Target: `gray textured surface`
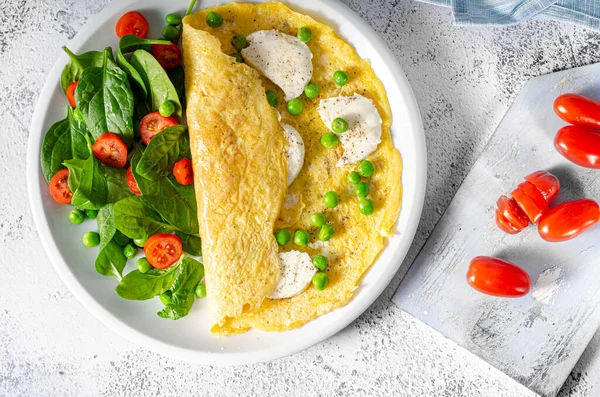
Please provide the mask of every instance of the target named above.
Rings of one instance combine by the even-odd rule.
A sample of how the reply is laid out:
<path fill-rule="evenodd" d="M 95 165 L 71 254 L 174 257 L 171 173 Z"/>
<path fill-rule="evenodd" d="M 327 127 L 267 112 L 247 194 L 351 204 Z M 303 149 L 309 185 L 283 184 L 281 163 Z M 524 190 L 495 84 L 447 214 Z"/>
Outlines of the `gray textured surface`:
<path fill-rule="evenodd" d="M 561 181 L 561 191 L 553 204 L 575 199 L 600 196 L 597 171 L 580 167 L 565 160 L 554 148 L 553 135 L 566 124 L 554 114 L 553 103 L 556 97 L 567 92 L 580 92 L 587 96 L 598 98 L 597 86 L 600 81 L 600 63 L 534 77 L 525 85 L 459 189 L 402 282 L 393 300 L 400 308 L 413 315 L 529 388 L 545 396 L 555 396 L 600 325 L 600 259 L 597 244 L 600 237 L 600 229 L 593 229 L 578 238 L 563 244 L 549 243 L 540 238 L 536 227 L 530 227 L 515 236 L 509 236 L 496 227 L 494 217 L 496 200 L 511 191 L 527 175 L 540 169 L 552 171 Z M 491 255 L 518 264 L 530 275 L 533 285 L 531 293 L 520 299 L 501 299 L 484 295 L 467 286 L 465 278 L 471 259 L 480 255 Z M 551 278 L 557 282 L 543 281 Z"/>
<path fill-rule="evenodd" d="M 222 395 L 298 395 L 345 395 L 528 396 L 531 392 L 395 307 L 389 300 L 405 272 L 518 91 L 529 77 L 600 60 L 597 41 L 598 34 L 574 27 L 547 22 L 533 22 L 504 29 L 451 27 L 449 11 L 428 5 L 396 0 L 346 0 L 389 44 L 409 77 L 423 115 L 429 152 L 429 181 L 423 219 L 413 247 L 404 267 L 377 302 L 353 324 L 332 339 L 299 354 L 267 364 L 225 369 L 197 366 L 165 358 L 132 345 L 111 332 L 85 311 L 68 291 L 49 265 L 33 226 L 26 195 L 24 165 L 29 122 L 38 93 L 48 71 L 60 53 L 60 47 L 92 16 L 106 5 L 109 0 L 3 0 L 0 8 L 0 91 L 5 110 L 0 114 L 0 178 L 5 186 L 0 191 L 0 255 L 2 290 L 0 294 L 0 395 L 14 396 L 181 395 L 195 394 Z M 600 394 L 600 336 L 597 336 L 561 392 L 560 396 L 587 396 Z"/>

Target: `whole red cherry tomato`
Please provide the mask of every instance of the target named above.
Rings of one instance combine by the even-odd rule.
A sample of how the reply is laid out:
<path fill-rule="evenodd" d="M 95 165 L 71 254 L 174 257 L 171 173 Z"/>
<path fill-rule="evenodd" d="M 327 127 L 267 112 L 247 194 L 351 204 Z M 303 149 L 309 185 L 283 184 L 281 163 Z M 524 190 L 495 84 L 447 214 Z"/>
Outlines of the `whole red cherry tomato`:
<path fill-rule="evenodd" d="M 191 160 L 187 158 L 183 158 L 175 163 L 173 170 L 173 173 L 178 183 L 182 185 L 188 185 L 192 184 L 194 180 L 193 175 L 193 171 L 192 164 Z"/>
<path fill-rule="evenodd" d="M 95 141 L 92 147 L 92 151 L 97 158 L 103 163 L 114 168 L 123 168 L 127 161 L 128 151 L 127 147 L 123 141 L 118 135 L 111 133 L 104 133 Z"/>
<path fill-rule="evenodd" d="M 530 182 L 526 181 L 518 185 L 518 186 L 511 194 L 514 200 L 527 216 L 532 224 L 537 223 L 542 214 L 548 210 L 548 203 L 537 187 Z"/>
<path fill-rule="evenodd" d="M 529 182 L 533 184 L 540 192 L 544 197 L 547 203 L 550 204 L 559 192 L 560 190 L 560 183 L 557 177 L 550 173 L 546 171 L 541 170 L 528 175 L 524 179 Z"/>
<path fill-rule="evenodd" d="M 594 129 L 578 126 L 567 126 L 560 129 L 555 137 L 554 144 L 559 153 L 572 162 L 583 167 L 590 168 L 600 169 L 600 132 Z"/>
<path fill-rule="evenodd" d="M 502 297 L 520 297 L 525 295 L 529 292 L 531 283 L 529 275 L 522 269 L 508 262 L 496 258 L 484 256 L 480 256 L 473 259 L 470 264 L 467 274 L 467 281 L 473 288 L 485 294 Z"/>
<path fill-rule="evenodd" d="M 148 32 L 148 23 L 144 16 L 138 12 L 134 11 L 131 11 L 124 14 L 118 21 L 115 28 L 117 36 L 120 38 L 128 34 L 132 34 L 140 38 L 145 38 Z"/>
<path fill-rule="evenodd" d="M 126 176 L 126 181 L 128 186 L 133 193 L 137 195 L 141 195 L 142 194 L 135 179 L 133 175 L 131 166 L 127 169 Z"/>
<path fill-rule="evenodd" d="M 578 94 L 570 93 L 558 96 L 554 102 L 554 110 L 559 117 L 568 123 L 580 126 L 595 128 L 600 128 L 600 103 L 590 98 Z"/>
<path fill-rule="evenodd" d="M 509 234 L 516 234 L 520 232 L 529 225 L 529 220 L 517 204 L 514 199 L 511 199 L 505 196 L 501 196 L 496 205 L 496 224 L 500 229 Z"/>
<path fill-rule="evenodd" d="M 595 201 L 588 199 L 583 199 L 562 204 L 554 208 L 542 217 L 538 226 L 538 232 L 543 239 L 550 242 L 559 242 L 568 240 L 578 236 L 598 223 L 600 216 L 600 207 Z"/>

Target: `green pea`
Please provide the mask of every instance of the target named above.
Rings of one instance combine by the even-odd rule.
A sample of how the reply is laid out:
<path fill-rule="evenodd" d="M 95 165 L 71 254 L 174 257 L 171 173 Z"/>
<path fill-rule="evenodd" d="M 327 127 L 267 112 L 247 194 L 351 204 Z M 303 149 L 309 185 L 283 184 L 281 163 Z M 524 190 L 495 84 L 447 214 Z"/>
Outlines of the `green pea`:
<path fill-rule="evenodd" d="M 309 235 L 306 231 L 302 230 L 297 230 L 294 235 L 294 242 L 295 244 L 300 246 L 304 246 L 308 245 L 309 241 Z"/>
<path fill-rule="evenodd" d="M 370 177 L 374 174 L 375 170 L 375 167 L 373 163 L 367 160 L 364 160 L 359 164 L 358 169 L 359 174 L 365 177 Z"/>
<path fill-rule="evenodd" d="M 94 232 L 88 232 L 83 235 L 82 240 L 83 245 L 87 247 L 95 247 L 99 245 L 100 243 L 100 237 L 98 233 Z"/>
<path fill-rule="evenodd" d="M 274 107 L 277 106 L 277 97 L 276 93 L 270 90 L 269 89 L 266 93 L 267 100 L 270 106 Z"/>
<path fill-rule="evenodd" d="M 162 35 L 165 39 L 171 41 L 175 41 L 179 39 L 180 33 L 179 29 L 177 27 L 170 25 L 166 25 L 162 31 Z"/>
<path fill-rule="evenodd" d="M 169 25 L 173 25 L 176 26 L 181 24 L 182 20 L 181 15 L 177 13 L 171 13 L 166 16 L 166 21 Z"/>
<path fill-rule="evenodd" d="M 160 105 L 158 110 L 161 116 L 165 117 L 169 117 L 174 113 L 175 109 L 175 105 L 172 100 L 167 100 Z"/>
<path fill-rule="evenodd" d="M 339 201 L 337 193 L 333 191 L 328 191 L 323 197 L 324 203 L 327 208 L 334 208 L 337 206 Z"/>
<path fill-rule="evenodd" d="M 330 149 L 331 149 L 337 146 L 339 142 L 339 139 L 335 134 L 328 132 L 324 134 L 323 134 L 321 138 L 321 143 L 325 148 Z"/>
<path fill-rule="evenodd" d="M 297 36 L 301 41 L 305 43 L 309 42 L 312 38 L 312 31 L 310 28 L 306 27 L 301 27 L 298 31 Z"/>
<path fill-rule="evenodd" d="M 348 83 L 349 77 L 347 73 L 339 70 L 334 73 L 333 77 L 334 81 L 337 85 L 342 86 L 346 85 Z"/>
<path fill-rule="evenodd" d="M 364 182 L 359 182 L 355 187 L 355 192 L 358 197 L 362 198 L 366 198 L 370 192 L 370 188 L 368 184 Z"/>
<path fill-rule="evenodd" d="M 332 125 L 331 127 L 334 132 L 339 133 L 343 133 L 347 131 L 349 126 L 348 127 L 348 123 L 345 119 L 338 117 L 333 120 Z"/>
<path fill-rule="evenodd" d="M 314 286 L 317 290 L 321 291 L 325 289 L 329 283 L 329 278 L 327 274 L 321 271 L 320 271 L 316 273 L 315 274 L 312 279 L 312 282 Z"/>
<path fill-rule="evenodd" d="M 201 283 L 196 287 L 195 292 L 195 294 L 197 298 L 204 298 L 206 295 L 206 285 Z"/>
<path fill-rule="evenodd" d="M 238 50 L 238 51 L 244 49 L 247 45 L 247 41 L 245 36 L 240 34 L 235 34 L 237 35 L 234 35 L 231 41 L 232 44 L 234 48 Z"/>
<path fill-rule="evenodd" d="M 348 181 L 352 184 L 356 184 L 360 183 L 361 179 L 361 178 L 360 174 L 356 171 L 351 171 L 348 175 Z"/>
<path fill-rule="evenodd" d="M 365 215 L 369 215 L 373 214 L 374 210 L 374 205 L 373 201 L 369 199 L 364 198 L 359 201 L 359 210 L 361 214 Z"/>
<path fill-rule="evenodd" d="M 131 240 L 130 238 L 126 236 L 118 230 L 117 230 L 114 235 L 113 238 L 118 245 L 123 246 L 124 246 L 130 242 Z"/>
<path fill-rule="evenodd" d="M 171 303 L 172 297 L 172 291 L 168 290 L 159 295 L 160 301 L 165 305 L 167 305 Z"/>
<path fill-rule="evenodd" d="M 305 96 L 310 99 L 317 97 L 320 93 L 320 88 L 317 84 L 311 83 L 306 86 L 304 90 Z"/>
<path fill-rule="evenodd" d="M 133 240 L 135 245 L 137 245 L 139 247 L 143 248 L 148 238 L 146 237 L 142 237 L 144 238 L 138 238 Z"/>
<path fill-rule="evenodd" d="M 243 63 L 244 61 L 244 60 L 241 54 L 237 53 L 232 53 L 229 55 L 236 59 L 234 60 L 238 63 Z"/>
<path fill-rule="evenodd" d="M 319 232 L 318 238 L 322 241 L 327 241 L 331 239 L 335 233 L 335 229 L 330 225 L 327 224 L 322 226 Z"/>
<path fill-rule="evenodd" d="M 326 224 L 326 215 L 322 213 L 315 213 L 310 216 L 310 224 L 316 227 L 321 227 Z"/>
<path fill-rule="evenodd" d="M 68 217 L 71 223 L 78 225 L 84 222 L 85 216 L 84 212 L 78 209 L 73 209 L 73 210 L 69 212 Z"/>
<path fill-rule="evenodd" d="M 130 243 L 125 246 L 123 251 L 125 256 L 129 259 L 133 259 L 137 254 L 139 249 Z"/>
<path fill-rule="evenodd" d="M 86 209 L 85 214 L 88 219 L 96 219 L 98 215 L 98 210 L 87 210 Z"/>
<path fill-rule="evenodd" d="M 212 28 L 217 28 L 221 26 L 223 22 L 223 19 L 220 14 L 219 14 L 215 12 L 209 12 L 206 17 L 206 24 Z"/>
<path fill-rule="evenodd" d="M 312 262 L 315 267 L 321 271 L 327 270 L 326 269 L 329 263 L 327 257 L 326 257 L 322 255 L 318 255 L 313 258 Z"/>
<path fill-rule="evenodd" d="M 277 242 L 280 246 L 284 246 L 285 245 L 289 242 L 291 238 L 290 234 L 287 230 L 283 229 L 278 229 L 274 234 Z"/>
<path fill-rule="evenodd" d="M 138 259 L 136 263 L 137 268 L 140 273 L 147 273 L 152 267 L 148 261 L 145 257 Z"/>
<path fill-rule="evenodd" d="M 85 121 L 81 112 L 79 108 L 75 108 L 73 112 L 73 115 L 75 119 L 81 123 L 85 123 Z"/>
<path fill-rule="evenodd" d="M 302 101 L 296 98 L 291 100 L 287 103 L 287 109 L 290 114 L 295 115 L 299 115 L 303 110 L 303 105 Z"/>

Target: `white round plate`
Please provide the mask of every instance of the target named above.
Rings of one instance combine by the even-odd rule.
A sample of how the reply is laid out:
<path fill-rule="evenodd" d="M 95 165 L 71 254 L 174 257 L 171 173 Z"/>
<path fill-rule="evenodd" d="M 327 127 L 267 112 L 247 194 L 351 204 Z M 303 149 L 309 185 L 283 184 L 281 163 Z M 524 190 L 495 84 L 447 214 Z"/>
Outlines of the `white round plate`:
<path fill-rule="evenodd" d="M 40 170 L 40 152 L 44 134 L 53 123 L 64 118 L 67 103 L 59 87 L 60 72 L 68 60 L 66 55 L 61 56 L 52 69 L 41 93 L 33 116 L 28 146 L 27 171 L 28 187 L 32 211 L 42 243 L 58 274 L 84 307 L 110 328 L 135 343 L 157 352 L 184 360 L 213 365 L 238 365 L 270 360 L 298 352 L 330 337 L 348 325 L 370 306 L 386 287 L 400 266 L 410 246 L 417 228 L 423 204 L 426 181 L 426 153 L 424 136 L 419 112 L 410 86 L 401 68 L 386 45 L 359 16 L 338 1 L 302 0 L 290 0 L 285 3 L 295 10 L 310 15 L 334 28 L 338 34 L 356 48 L 360 56 L 369 60 L 386 89 L 393 112 L 392 136 L 395 147 L 401 151 L 404 165 L 402 180 L 404 186 L 402 211 L 393 237 L 375 263 L 362 280 L 356 294 L 347 305 L 315 320 L 298 329 L 281 333 L 266 333 L 253 330 L 244 334 L 223 338 L 212 336 L 209 331 L 205 300 L 197 300 L 189 316 L 177 321 L 161 319 L 155 314 L 162 306 L 158 299 L 142 302 L 122 300 L 115 293 L 116 279 L 98 275 L 93 267 L 97 250 L 85 248 L 80 241 L 84 232 L 97 229 L 95 221 L 87 220 L 83 225 L 75 226 L 68 221 L 69 206 L 58 205 L 51 198 Z M 114 27 L 118 18 L 126 11 L 137 10 L 145 15 L 151 27 L 149 37 L 158 37 L 164 24 L 164 15 L 175 11 L 184 12 L 189 0 L 138 0 L 134 1 L 116 1 L 90 20 L 81 31 L 67 46 L 74 52 L 79 53 L 117 45 Z M 209 7 L 227 2 L 215 0 L 201 0 L 201 7 Z"/>

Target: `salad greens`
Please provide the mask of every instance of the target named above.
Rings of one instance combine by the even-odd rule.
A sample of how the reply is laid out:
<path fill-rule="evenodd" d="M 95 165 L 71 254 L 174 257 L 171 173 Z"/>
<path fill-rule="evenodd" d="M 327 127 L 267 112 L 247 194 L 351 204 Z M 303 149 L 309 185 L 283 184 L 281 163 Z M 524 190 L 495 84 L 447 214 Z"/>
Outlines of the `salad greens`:
<path fill-rule="evenodd" d="M 112 61 L 112 50 L 108 47 L 104 50 L 102 67 L 91 67 L 84 70 L 79 80 L 75 95 L 75 100 L 83 116 L 88 129 L 94 139 L 108 131 L 119 135 L 127 145 L 133 142 L 133 117 L 134 100 L 127 74 Z"/>
<path fill-rule="evenodd" d="M 168 100 L 172 101 L 175 106 L 174 116 L 180 121 L 182 117 L 182 109 L 177 92 L 165 70 L 155 58 L 151 54 L 144 50 L 138 48 L 133 54 L 130 60 L 131 65 L 136 69 L 143 80 L 150 94 L 150 107 L 152 111 L 157 111 L 161 104 Z"/>
<path fill-rule="evenodd" d="M 67 94 L 67 87 L 75 82 L 74 101 L 76 111 L 68 105 L 66 118 L 51 125 L 44 138 L 41 150 L 41 171 L 47 183 L 58 172 L 65 168 L 69 171 L 67 183 L 72 194 L 71 205 L 77 207 L 69 214 L 73 224 L 86 224 L 85 217 L 96 219 L 98 232 L 86 232 L 81 242 L 90 247 L 99 247 L 94 266 L 99 274 L 116 278 L 119 283 L 115 290 L 120 297 L 131 300 L 147 300 L 169 291 L 171 299 L 157 315 L 175 320 L 187 315 L 195 300 L 195 291 L 204 276 L 203 264 L 184 255 L 173 265 L 163 270 L 152 267 L 145 258 L 137 260 L 148 264 L 127 272 L 128 259 L 134 259 L 138 250 L 129 244 L 132 238 L 139 244 L 157 233 L 172 233 L 180 239 L 185 254 L 201 257 L 202 250 L 197 217 L 197 206 L 193 185 L 180 185 L 172 174 L 173 164 L 184 157 L 191 158 L 189 137 L 186 125 L 178 125 L 167 128 L 155 135 L 146 147 L 139 141 L 140 121 L 167 101 L 171 101 L 175 109 L 173 116 L 182 120 L 185 101 L 184 70 L 181 65 L 165 70 L 152 54 L 152 45 L 172 45 L 168 40 L 152 40 L 129 34 L 123 36 L 118 43 L 115 62 L 111 46 L 101 51 L 90 51 L 78 55 L 63 47 L 70 59 L 61 74 L 60 87 Z M 127 147 L 128 163 L 125 168 L 113 168 L 105 164 L 96 147 L 99 137 L 108 132 L 118 135 Z M 182 18 L 170 13 L 166 22 L 178 29 Z M 139 190 L 133 194 L 130 177 Z M 111 146 L 105 146 L 100 149 L 110 152 Z M 192 1 L 188 10 L 188 15 L 196 2 Z"/>

